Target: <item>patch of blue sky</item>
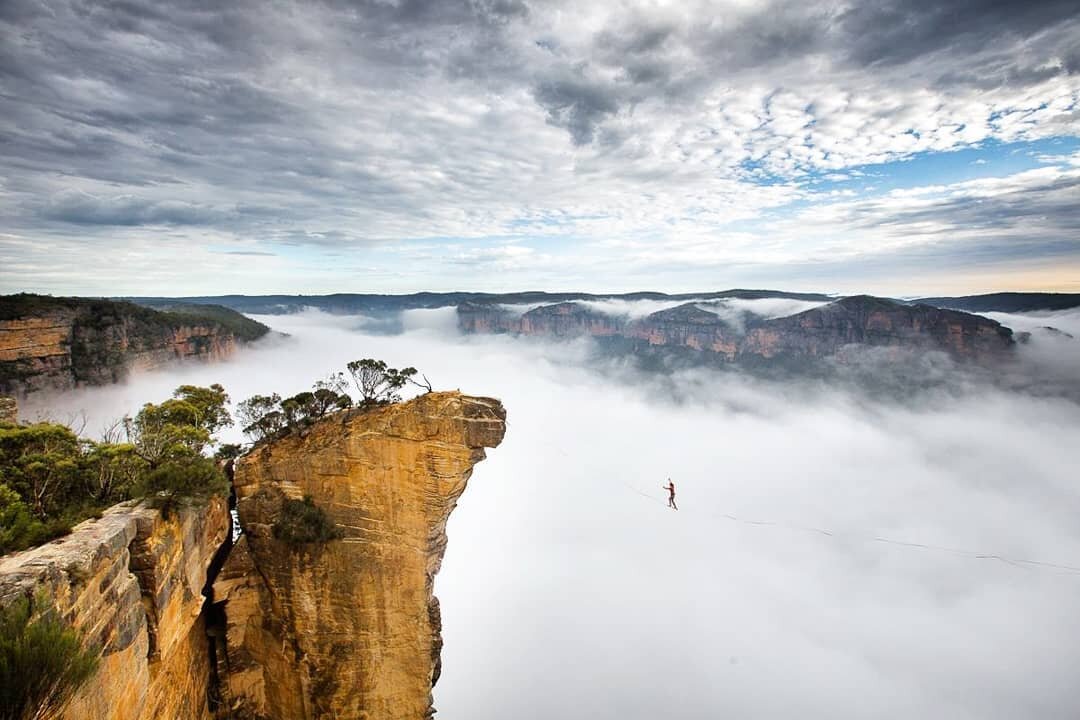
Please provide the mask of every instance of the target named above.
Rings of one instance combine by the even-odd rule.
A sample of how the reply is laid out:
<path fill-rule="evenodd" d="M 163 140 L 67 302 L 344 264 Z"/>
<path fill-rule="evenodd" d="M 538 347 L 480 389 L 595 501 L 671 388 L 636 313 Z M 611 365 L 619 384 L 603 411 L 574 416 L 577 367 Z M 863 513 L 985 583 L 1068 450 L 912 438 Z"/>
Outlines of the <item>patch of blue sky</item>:
<path fill-rule="evenodd" d="M 894 190 L 947 185 L 989 177 L 1003 177 L 1057 162 L 1057 158 L 1080 152 L 1080 137 L 1056 137 L 1031 141 L 1007 143 L 988 141 L 971 147 L 945 152 L 923 152 L 889 162 L 851 167 L 840 171 L 821 171 L 800 179 L 799 183 L 807 194 L 786 204 L 763 210 L 757 218 L 734 221 L 723 226 L 725 230 L 751 232 L 771 221 L 787 217 L 811 206 L 834 201 L 867 199 L 883 195 Z M 770 176 L 762 185 L 776 185 L 780 179 Z"/>
<path fill-rule="evenodd" d="M 863 197 L 895 190 L 932 185 L 945 185 L 988 177 L 1002 177 L 1038 167 L 1046 163 L 1046 158 L 1074 153 L 1080 150 L 1080 137 L 1056 137 L 1030 141 L 1006 143 L 991 140 L 970 147 L 944 152 L 920 152 L 905 158 L 882 163 L 859 166 L 840 171 L 814 174 L 802 182 L 815 193 L 825 193 L 835 190 L 853 190 Z"/>

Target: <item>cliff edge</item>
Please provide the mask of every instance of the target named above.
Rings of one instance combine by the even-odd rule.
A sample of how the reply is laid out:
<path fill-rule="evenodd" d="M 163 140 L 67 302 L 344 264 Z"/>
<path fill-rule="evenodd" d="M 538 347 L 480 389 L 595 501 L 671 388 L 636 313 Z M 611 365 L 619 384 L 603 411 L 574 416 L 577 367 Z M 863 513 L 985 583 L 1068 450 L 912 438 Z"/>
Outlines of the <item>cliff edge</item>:
<path fill-rule="evenodd" d="M 123 380 L 131 371 L 156 369 L 176 360 L 219 360 L 231 356 L 240 344 L 257 339 L 269 332 L 269 328 L 226 308 L 201 306 L 179 306 L 160 311 L 127 303 L 100 299 L 66 298 L 23 294 L 0 297 L 0 394 L 25 394 L 41 390 L 64 390 L 85 385 L 101 385 Z"/>
<path fill-rule="evenodd" d="M 477 462 L 504 439 L 506 411 L 496 399 L 465 396 L 458 392 L 435 392 L 406 402 L 367 411 L 347 411 L 328 417 L 307 430 L 263 444 L 237 462 L 234 479 L 239 517 L 243 532 L 212 588 L 226 626 L 217 668 L 222 702 L 233 716 L 277 720 L 413 720 L 433 716 L 431 688 L 438 679 L 441 638 L 439 605 L 431 590 L 446 547 L 445 525 Z M 296 546 L 276 538 L 273 529 L 287 500 L 306 497 L 322 510 L 343 535 L 338 539 Z"/>
<path fill-rule="evenodd" d="M 210 682 L 208 646 L 203 613 L 203 589 L 216 554 L 228 537 L 230 521 L 226 499 L 214 498 L 207 503 L 179 509 L 165 519 L 158 510 L 131 501 L 109 508 L 100 519 L 83 522 L 68 536 L 33 549 L 0 557 L 0 606 L 44 590 L 60 613 L 90 643 L 101 650 L 101 661 L 96 673 L 82 686 L 60 714 L 57 720 L 140 720 L 152 718 L 183 720 L 211 720 L 207 699 Z"/>

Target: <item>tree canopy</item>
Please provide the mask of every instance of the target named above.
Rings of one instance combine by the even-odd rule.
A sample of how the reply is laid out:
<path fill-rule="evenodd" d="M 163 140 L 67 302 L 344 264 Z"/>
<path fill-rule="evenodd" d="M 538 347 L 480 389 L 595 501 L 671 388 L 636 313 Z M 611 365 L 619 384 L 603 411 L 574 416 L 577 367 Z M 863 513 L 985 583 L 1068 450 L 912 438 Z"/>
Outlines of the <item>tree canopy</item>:
<path fill-rule="evenodd" d="M 183 497 L 199 497 L 227 490 L 223 475 L 205 453 L 214 443 L 214 433 L 233 423 L 227 410 L 228 396 L 220 385 L 205 387 L 186 385 L 177 388 L 172 397 L 158 404 L 147 403 L 134 417 L 119 421 L 100 442 L 78 437 L 70 428 L 60 424 L 0 425 L 0 554 L 30 547 L 69 532 L 72 525 L 100 512 L 104 507 L 129 498 L 147 497 L 167 507 Z"/>

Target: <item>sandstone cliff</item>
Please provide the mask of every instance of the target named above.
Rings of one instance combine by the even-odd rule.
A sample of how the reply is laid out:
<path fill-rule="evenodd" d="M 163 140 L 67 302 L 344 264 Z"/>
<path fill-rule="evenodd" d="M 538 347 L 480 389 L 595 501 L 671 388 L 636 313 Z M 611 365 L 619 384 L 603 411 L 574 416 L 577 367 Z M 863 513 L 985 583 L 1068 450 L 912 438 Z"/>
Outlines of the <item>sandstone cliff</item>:
<path fill-rule="evenodd" d="M 459 326 L 463 332 L 501 332 L 559 337 L 584 334 L 600 337 L 621 337 L 641 345 L 689 349 L 706 352 L 724 361 L 750 363 L 835 357 L 843 359 L 845 351 L 858 346 L 887 346 L 898 351 L 939 350 L 961 359 L 985 361 L 1001 357 L 1015 345 L 1011 330 L 986 317 L 923 305 L 911 305 L 869 296 L 851 296 L 792 316 L 768 319 L 745 314 L 736 323 L 710 310 L 708 304 L 690 303 L 654 313 L 627 324 L 572 303 L 537 308 L 517 318 L 497 309 L 472 306 L 459 310 Z"/>
<path fill-rule="evenodd" d="M 583 335 L 602 336 L 620 335 L 626 323 L 620 318 L 592 310 L 578 302 L 562 302 L 535 308 L 523 313 L 515 313 L 499 306 L 467 303 L 457 307 L 458 326 L 466 333 L 506 333 L 567 338 Z"/>
<path fill-rule="evenodd" d="M 218 360 L 233 355 L 239 343 L 262 336 L 269 329 L 225 308 L 161 312 L 121 302 L 19 295 L 0 297 L 0 393 L 21 394 L 44 389 L 69 389 L 77 386 L 106 384 L 122 380 L 130 371 L 154 369 L 174 361 L 187 359 Z"/>
<path fill-rule="evenodd" d="M 782 356 L 802 356 L 821 357 L 833 355 L 850 345 L 883 346 L 900 349 L 939 350 L 964 359 L 990 359 L 1008 351 L 1015 343 L 1010 329 L 991 319 L 955 310 L 945 310 L 926 305 L 910 305 L 868 296 L 853 296 L 795 315 L 769 320 L 749 329 L 739 348 L 739 354 L 767 358 Z"/>
<path fill-rule="evenodd" d="M 235 716 L 279 720 L 414 720 L 432 716 L 431 689 L 438 676 L 441 641 L 439 606 L 431 591 L 446 545 L 445 525 L 477 462 L 485 457 L 484 448 L 499 445 L 505 432 L 505 412 L 498 401 L 443 391 L 368 412 L 341 412 L 304 431 L 263 445 L 237 462 L 234 480 L 243 535 L 234 548 L 212 589 L 227 624 L 223 661 L 219 663 L 222 699 Z M 309 496 L 344 533 L 344 538 L 313 546 L 292 547 L 274 537 L 272 530 L 285 500 Z"/>
<path fill-rule="evenodd" d="M 166 521 L 157 510 L 129 502 L 110 508 L 101 519 L 83 522 L 69 536 L 43 546 L 0 558 L 0 604 L 44 589 L 54 598 L 59 612 L 90 641 L 102 649 L 103 656 L 98 671 L 80 690 L 59 717 L 63 720 L 141 720 L 145 719 L 210 720 L 207 702 L 210 673 L 208 647 L 203 621 L 204 587 L 212 560 L 228 536 L 230 522 L 226 500 L 218 498 L 198 507 L 181 509 Z"/>
<path fill-rule="evenodd" d="M 169 518 L 139 503 L 123 503 L 76 527 L 71 535 L 40 547 L 0 558 L 0 606 L 43 589 L 52 597 L 61 615 L 103 654 L 99 669 L 60 713 L 59 720 L 313 720 L 318 718 L 384 720 L 425 718 L 433 714 L 431 690 L 440 673 L 441 615 L 431 589 L 446 546 L 446 522 L 485 448 L 499 445 L 505 432 L 505 412 L 499 401 L 443 391 L 370 411 L 341 411 L 302 431 L 259 446 L 235 465 L 235 487 L 244 533 L 233 547 L 229 510 L 223 498 L 172 512 Z M 271 531 L 285 500 L 310 496 L 341 532 L 341 538 L 313 545 L 288 545 Z"/>

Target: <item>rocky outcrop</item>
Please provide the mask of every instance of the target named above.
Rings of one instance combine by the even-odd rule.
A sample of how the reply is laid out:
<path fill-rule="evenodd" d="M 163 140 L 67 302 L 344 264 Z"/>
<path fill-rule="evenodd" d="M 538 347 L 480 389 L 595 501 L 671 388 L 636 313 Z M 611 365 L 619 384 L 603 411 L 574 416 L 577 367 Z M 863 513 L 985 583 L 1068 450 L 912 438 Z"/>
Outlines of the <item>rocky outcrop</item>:
<path fill-rule="evenodd" d="M 222 699 L 236 716 L 286 720 L 416 720 L 433 715 L 431 689 L 439 674 L 440 614 L 431 590 L 446 544 L 445 524 L 485 448 L 498 446 L 505 432 L 505 412 L 499 401 L 442 391 L 367 412 L 351 411 L 328 417 L 306 431 L 263 444 L 237 462 L 235 473 L 237 508 L 244 531 L 212 589 L 226 619 L 225 654 L 219 665 Z M 343 533 L 343 538 L 313 545 L 292 546 L 275 538 L 273 530 L 286 500 L 309 497 Z"/>
<path fill-rule="evenodd" d="M 466 302 L 458 305 L 456 309 L 459 329 L 464 333 L 487 334 L 519 333 L 521 329 L 520 314 L 513 313 L 499 305 Z"/>
<path fill-rule="evenodd" d="M 627 336 L 646 341 L 649 345 L 658 346 L 686 347 L 696 350 L 709 351 L 723 355 L 728 360 L 734 359 L 738 351 L 739 335 L 737 329 L 727 324 L 716 314 L 694 304 L 687 304 L 654 313 L 639 321 L 631 324 L 627 330 Z"/>
<path fill-rule="evenodd" d="M 202 593 L 212 560 L 229 535 L 230 520 L 226 500 L 219 497 L 199 506 L 179 509 L 166 520 L 157 510 L 129 502 L 111 508 L 99 519 L 80 523 L 69 536 L 40 547 L 0 558 L 0 604 L 44 590 L 53 600 L 62 616 L 103 652 L 99 669 L 71 700 L 59 717 L 63 720 L 139 720 L 152 718 L 210 720 L 207 700 L 210 672 Z"/>
<path fill-rule="evenodd" d="M 765 319 L 745 313 L 734 323 L 700 303 L 689 303 L 651 314 L 623 326 L 618 319 L 591 312 L 580 306 L 572 310 L 564 307 L 573 303 L 536 308 L 515 321 L 475 307 L 459 313 L 459 325 L 464 332 L 491 332 L 487 328 L 498 327 L 495 331 L 561 337 L 579 333 L 601 337 L 616 336 L 649 346 L 681 348 L 707 352 L 725 361 L 752 363 L 834 357 L 841 360 L 852 348 L 885 346 L 900 351 L 942 350 L 959 359 L 986 361 L 1001 357 L 1016 344 L 1011 330 L 992 320 L 981 316 L 923 305 L 911 305 L 868 296 L 852 296 L 788 317 Z M 526 321 L 532 314 L 538 321 Z"/>
<path fill-rule="evenodd" d="M 234 313 L 224 322 L 218 322 L 215 317 L 193 313 L 161 312 L 121 302 L 33 296 L 10 296 L 0 298 L 0 393 L 21 394 L 46 389 L 64 390 L 83 385 L 101 385 L 120 381 L 133 371 L 151 370 L 179 360 L 219 360 L 232 356 L 240 342 L 257 337 L 269 329 Z"/>
<path fill-rule="evenodd" d="M 610 336 L 620 334 L 624 324 L 620 319 L 600 312 L 594 311 L 579 303 L 565 302 L 533 309 L 523 314 L 520 319 L 520 333 L 528 335 L 541 335 L 559 337 L 572 337 L 581 335 Z"/>

